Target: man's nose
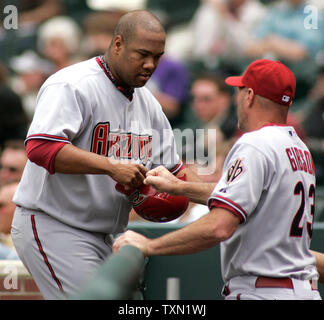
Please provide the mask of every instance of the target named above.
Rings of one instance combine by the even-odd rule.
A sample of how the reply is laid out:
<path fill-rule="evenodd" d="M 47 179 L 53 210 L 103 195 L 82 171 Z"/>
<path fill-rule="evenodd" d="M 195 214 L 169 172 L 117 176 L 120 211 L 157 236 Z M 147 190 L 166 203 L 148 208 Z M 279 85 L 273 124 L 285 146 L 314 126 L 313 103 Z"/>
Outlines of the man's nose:
<path fill-rule="evenodd" d="M 154 71 L 155 67 L 156 69 L 156 64 L 154 58 L 152 57 L 147 57 L 144 62 L 143 67 L 143 68 L 147 70 Z"/>

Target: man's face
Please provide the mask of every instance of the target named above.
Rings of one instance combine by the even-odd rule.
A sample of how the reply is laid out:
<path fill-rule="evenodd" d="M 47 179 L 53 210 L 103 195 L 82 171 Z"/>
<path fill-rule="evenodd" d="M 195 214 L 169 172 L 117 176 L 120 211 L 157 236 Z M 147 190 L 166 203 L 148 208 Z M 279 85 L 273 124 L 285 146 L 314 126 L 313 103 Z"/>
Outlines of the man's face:
<path fill-rule="evenodd" d="M 24 150 L 17 150 L 8 148 L 4 150 L 1 156 L 0 161 L 0 184 L 11 183 L 9 182 L 19 181 L 25 166 L 27 158 Z"/>
<path fill-rule="evenodd" d="M 117 65 L 113 66 L 119 81 L 132 87 L 143 87 L 149 79 L 156 68 L 160 59 L 164 52 L 165 42 L 165 33 L 149 32 L 139 27 L 134 38 L 130 39 L 128 43 L 122 42 L 121 43 L 118 55 Z"/>
<path fill-rule="evenodd" d="M 196 81 L 193 85 L 191 91 L 192 96 L 193 100 L 192 107 L 196 115 L 201 121 L 206 122 L 211 120 L 218 115 L 220 106 L 220 93 L 218 89 L 215 84 L 207 80 L 202 79 Z"/>

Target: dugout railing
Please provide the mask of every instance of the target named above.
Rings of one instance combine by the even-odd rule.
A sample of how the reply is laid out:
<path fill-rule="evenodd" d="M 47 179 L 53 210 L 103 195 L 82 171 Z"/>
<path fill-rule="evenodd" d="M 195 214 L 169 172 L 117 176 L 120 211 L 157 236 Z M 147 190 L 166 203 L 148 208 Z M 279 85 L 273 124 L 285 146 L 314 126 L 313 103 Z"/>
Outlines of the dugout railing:
<path fill-rule="evenodd" d="M 105 263 L 100 267 L 94 276 L 80 292 L 77 296 L 72 297 L 72 299 L 99 300 L 166 300 L 170 299 L 189 300 L 223 300 L 221 293 L 223 285 L 220 262 L 220 251 L 218 246 L 196 254 L 176 256 L 154 256 L 146 259 L 139 250 L 132 246 L 124 246 L 116 253 L 109 257 Z M 151 238 L 155 238 L 184 226 L 180 224 L 160 224 L 141 222 L 133 222 L 129 224 L 129 228 Z M 324 252 L 324 222 L 314 222 L 311 249 Z M 324 285 L 319 284 L 319 291 L 324 299 Z"/>

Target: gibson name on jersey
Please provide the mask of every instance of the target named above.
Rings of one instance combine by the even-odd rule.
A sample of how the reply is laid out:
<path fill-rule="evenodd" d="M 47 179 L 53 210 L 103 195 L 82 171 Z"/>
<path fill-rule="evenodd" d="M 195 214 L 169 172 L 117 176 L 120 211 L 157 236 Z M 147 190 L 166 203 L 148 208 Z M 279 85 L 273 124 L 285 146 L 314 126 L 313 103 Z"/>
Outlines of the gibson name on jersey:
<path fill-rule="evenodd" d="M 292 170 L 295 171 L 303 171 L 310 174 L 315 176 L 315 168 L 313 160 L 310 154 L 307 150 L 302 150 L 296 147 L 289 147 L 285 149 L 285 150 L 291 165 Z"/>

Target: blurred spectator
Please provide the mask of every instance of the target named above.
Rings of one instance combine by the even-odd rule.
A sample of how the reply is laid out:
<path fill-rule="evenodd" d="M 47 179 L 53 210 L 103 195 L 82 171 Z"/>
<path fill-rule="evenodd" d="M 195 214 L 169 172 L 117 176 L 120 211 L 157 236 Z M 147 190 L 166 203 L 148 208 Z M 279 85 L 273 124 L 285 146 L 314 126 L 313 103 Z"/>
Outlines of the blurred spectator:
<path fill-rule="evenodd" d="M 193 81 L 191 90 L 192 100 L 192 106 L 194 113 L 199 121 L 195 126 L 195 128 L 201 128 L 205 129 L 205 137 L 202 137 L 196 141 L 196 148 L 204 147 L 205 152 L 199 152 L 199 154 L 208 154 L 215 155 L 214 150 L 207 150 L 207 143 L 211 136 L 207 137 L 208 129 L 216 129 L 216 133 L 215 142 L 209 144 L 215 146 L 216 150 L 218 145 L 223 142 L 238 137 L 243 133 L 237 127 L 237 122 L 236 109 L 233 105 L 230 89 L 225 83 L 223 77 L 215 74 L 207 73 L 199 76 Z M 305 142 L 307 138 L 298 118 L 291 111 L 288 115 L 287 123 L 293 126 L 301 139 Z"/>
<path fill-rule="evenodd" d="M 181 150 L 178 146 L 178 152 L 181 153 L 182 159 L 186 166 L 191 167 L 195 170 L 200 170 L 196 173 L 202 176 L 203 179 L 207 179 L 206 174 L 211 175 L 213 180 L 214 173 L 208 173 L 209 170 L 215 166 L 217 150 L 219 145 L 226 141 L 239 136 L 240 132 L 237 127 L 237 118 L 235 109 L 232 103 L 232 99 L 229 87 L 225 84 L 223 76 L 209 73 L 204 73 L 195 78 L 192 84 L 191 91 L 192 100 L 190 105 L 197 120 L 187 125 L 193 132 L 194 141 L 190 140 L 183 142 Z M 177 146 L 180 144 L 177 140 Z"/>
<path fill-rule="evenodd" d="M 89 4 L 93 1 L 89 0 L 80 1 L 78 0 L 60 0 L 61 3 L 63 8 L 62 13 L 63 14 L 69 17 L 79 24 L 79 26 L 82 26 L 82 22 L 87 15 L 91 12 L 93 12 L 93 9 L 92 9 Z M 106 2 L 106 0 L 98 0 L 101 2 Z"/>
<path fill-rule="evenodd" d="M 160 103 L 170 123 L 172 128 L 181 128 L 183 124 L 184 115 L 188 106 L 189 86 L 190 79 L 189 76 L 189 71 L 184 63 L 171 58 L 167 56 L 162 56 L 157 68 L 148 82 L 146 86 L 147 86 Z"/>
<path fill-rule="evenodd" d="M 95 0 L 87 0 L 87 3 L 89 7 L 93 10 L 98 11 L 111 11 L 120 10 L 124 11 L 141 10 L 146 8 L 148 0 Z M 74 1 L 72 0 L 67 0 L 70 1 Z"/>
<path fill-rule="evenodd" d="M 57 15 L 62 12 L 63 7 L 62 6 L 62 2 L 59 0 L 20 0 L 18 5 L 19 19 L 19 23 L 22 28 L 26 28 L 27 26 L 36 25 L 52 17 Z"/>
<path fill-rule="evenodd" d="M 39 89 L 46 79 L 51 73 L 53 69 L 52 65 L 48 62 L 40 57 L 36 52 L 30 50 L 23 53 L 22 55 L 12 58 L 10 62 L 11 69 L 15 72 L 16 75 L 12 77 L 11 86 L 17 94 L 19 94 L 22 99 L 23 108 L 28 118 L 30 122 L 33 116 L 36 103 L 36 99 Z"/>
<path fill-rule="evenodd" d="M 229 0 L 225 1 L 219 0 L 201 0 L 200 6 L 191 22 L 191 26 L 193 35 L 192 52 L 192 56 L 194 60 L 202 61 L 208 69 L 214 69 L 221 63 L 230 64 L 232 68 L 236 65 L 236 68 L 240 70 L 244 61 L 244 54 L 245 50 L 252 38 L 253 31 L 257 23 L 261 21 L 266 12 L 265 9 L 258 0 Z"/>
<path fill-rule="evenodd" d="M 16 207 L 12 200 L 14 194 L 19 183 L 8 184 L 0 187 L 0 259 L 8 259 L 12 260 L 19 259 L 14 247 L 11 236 L 11 226 L 14 212 Z"/>
<path fill-rule="evenodd" d="M 11 140 L 7 141 L 2 152 L 0 156 L 0 186 L 3 185 L 14 182 L 19 182 L 21 178 L 27 159 L 26 152 L 23 140 Z"/>
<path fill-rule="evenodd" d="M 0 12 L 3 13 L 3 8 L 7 5 L 15 5 L 18 11 L 18 29 L 2 29 L 2 25 L 0 22 L 0 59 L 7 63 L 11 57 L 17 55 L 26 50 L 35 50 L 37 41 L 37 31 L 40 24 L 48 19 L 61 13 L 63 8 L 61 0 L 20 0 L 12 1 L 6 0 L 0 2 Z"/>
<path fill-rule="evenodd" d="M 304 129 L 307 136 L 308 145 L 312 154 L 315 165 L 316 171 L 317 185 L 324 185 L 324 66 L 318 72 L 317 80 L 314 86 L 313 90 L 310 91 L 309 98 L 309 105 L 307 105 L 307 109 L 305 111 L 305 115 L 302 124 Z"/>
<path fill-rule="evenodd" d="M 306 95 L 315 80 L 317 66 L 316 62 L 321 54 L 324 47 L 324 34 L 320 27 L 324 23 L 323 14 L 319 10 L 316 12 L 318 29 L 310 29 L 306 29 L 307 15 L 304 10 L 307 4 L 313 3 L 308 0 L 281 0 L 276 2 L 270 7 L 268 12 L 264 19 L 257 27 L 255 33 L 256 40 L 249 44 L 246 54 L 253 59 L 262 57 L 281 60 L 293 70 L 297 80 L 297 87 L 295 101 Z M 314 18 L 311 22 L 315 23 Z"/>
<path fill-rule="evenodd" d="M 125 12 L 121 10 L 114 11 L 110 11 L 98 12 L 91 13 L 84 18 L 83 25 L 85 37 L 82 45 L 84 54 L 86 58 L 90 58 L 105 53 L 112 39 L 113 33 L 114 28 L 118 20 Z"/>
<path fill-rule="evenodd" d="M 167 36 L 165 50 L 169 57 L 178 60 L 186 61 L 190 54 L 192 39 L 192 35 L 189 31 L 188 27 L 193 16 L 199 5 L 200 0 L 147 0 L 147 9 L 157 15 L 162 22 L 167 32 Z"/>
<path fill-rule="evenodd" d="M 22 102 L 20 96 L 7 86 L 0 83 L 0 102 L 1 100 L 0 109 L 0 151 L 3 147 L 5 141 L 12 139 L 25 139 L 27 131 L 28 119 L 22 105 Z"/>
<path fill-rule="evenodd" d="M 276 3 L 269 11 L 262 22 L 258 26 L 255 33 L 258 40 L 249 48 L 248 52 L 251 56 L 256 57 L 262 56 L 266 54 L 271 54 L 280 59 L 284 59 L 290 61 L 302 61 L 308 56 L 315 57 L 318 52 L 323 48 L 323 35 L 320 29 L 307 30 L 305 26 L 305 21 L 306 15 L 304 11 L 306 5 L 310 3 L 308 0 L 281 0 Z M 322 21 L 320 14 L 318 24 Z"/>
<path fill-rule="evenodd" d="M 146 5 L 147 9 L 155 13 L 161 20 L 167 30 L 170 31 L 174 27 L 178 26 L 184 23 L 191 19 L 197 9 L 199 5 L 199 0 L 176 0 L 178 1 L 170 0 L 148 0 Z"/>
<path fill-rule="evenodd" d="M 191 89 L 193 111 L 200 123 L 198 127 L 206 129 L 217 129 L 217 142 L 229 139 L 230 138 L 237 133 L 237 120 L 235 110 L 231 104 L 231 96 L 229 87 L 224 83 L 224 77 L 209 73 L 206 73 L 199 76 L 193 81 Z"/>
<path fill-rule="evenodd" d="M 41 54 L 51 62 L 53 63 L 54 67 L 53 73 L 72 64 L 80 61 L 80 50 L 82 31 L 74 20 L 68 17 L 62 16 L 58 16 L 47 21 L 39 28 L 38 37 L 38 49 Z"/>

